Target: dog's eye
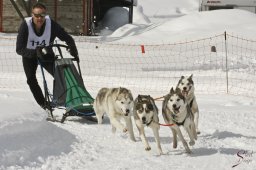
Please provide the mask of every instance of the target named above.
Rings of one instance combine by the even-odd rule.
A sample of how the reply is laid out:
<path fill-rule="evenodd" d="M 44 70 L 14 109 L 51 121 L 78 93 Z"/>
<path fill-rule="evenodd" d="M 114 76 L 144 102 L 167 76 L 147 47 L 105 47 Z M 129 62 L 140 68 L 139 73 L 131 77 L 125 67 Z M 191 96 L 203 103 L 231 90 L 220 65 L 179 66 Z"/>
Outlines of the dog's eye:
<path fill-rule="evenodd" d="M 148 105 L 148 110 L 151 111 L 153 110 L 153 105 L 151 104 Z"/>
<path fill-rule="evenodd" d="M 170 99 L 171 102 L 174 100 Z"/>
<path fill-rule="evenodd" d="M 184 83 L 181 83 L 181 85 L 184 85 Z"/>
<path fill-rule="evenodd" d="M 140 108 L 140 105 L 137 105 L 135 106 L 136 110 L 140 110 L 141 106 Z"/>
<path fill-rule="evenodd" d="M 177 99 L 177 101 L 180 101 L 180 99 Z"/>
<path fill-rule="evenodd" d="M 140 113 L 142 113 L 144 111 L 140 109 L 140 110 L 137 111 Z"/>
<path fill-rule="evenodd" d="M 121 102 L 121 104 L 124 104 L 124 102 Z"/>

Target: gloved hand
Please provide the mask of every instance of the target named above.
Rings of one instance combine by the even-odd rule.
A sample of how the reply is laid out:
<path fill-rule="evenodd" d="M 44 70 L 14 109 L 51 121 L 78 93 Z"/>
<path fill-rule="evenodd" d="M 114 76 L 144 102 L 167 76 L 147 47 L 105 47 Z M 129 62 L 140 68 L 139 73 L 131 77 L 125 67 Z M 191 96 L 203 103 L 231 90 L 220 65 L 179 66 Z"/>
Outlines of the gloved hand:
<path fill-rule="evenodd" d="M 36 49 L 36 53 L 38 58 L 40 59 L 44 59 L 44 57 L 48 52 L 48 51 L 47 47 L 41 46 L 37 46 Z"/>
<path fill-rule="evenodd" d="M 71 56 L 72 55 L 78 63 L 79 61 L 80 63 L 79 55 L 78 57 L 78 52 L 76 46 L 68 46 L 68 48 L 67 49 Z"/>

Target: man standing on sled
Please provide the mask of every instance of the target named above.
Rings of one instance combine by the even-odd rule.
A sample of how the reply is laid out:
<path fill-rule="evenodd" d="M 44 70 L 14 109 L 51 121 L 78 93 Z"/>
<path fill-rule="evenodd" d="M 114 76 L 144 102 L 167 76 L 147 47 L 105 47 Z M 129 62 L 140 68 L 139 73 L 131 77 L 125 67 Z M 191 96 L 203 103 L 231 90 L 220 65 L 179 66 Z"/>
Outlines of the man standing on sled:
<path fill-rule="evenodd" d="M 42 108 L 46 110 L 50 110 L 50 104 L 46 100 L 36 78 L 36 72 L 38 65 L 38 57 L 44 57 L 40 62 L 43 68 L 44 68 L 53 76 L 54 60 L 54 54 L 53 49 L 49 47 L 54 41 L 56 37 L 62 41 L 66 42 L 69 48 L 70 54 L 79 62 L 78 52 L 73 38 L 57 23 L 51 19 L 46 13 L 46 6 L 41 3 L 36 3 L 32 8 L 32 17 L 25 18 L 25 19 L 20 26 L 17 37 L 16 48 L 17 54 L 21 55 L 23 64 L 24 71 L 27 78 L 27 83 L 36 101 Z M 42 50 L 42 45 L 47 52 L 45 55 L 39 55 Z"/>

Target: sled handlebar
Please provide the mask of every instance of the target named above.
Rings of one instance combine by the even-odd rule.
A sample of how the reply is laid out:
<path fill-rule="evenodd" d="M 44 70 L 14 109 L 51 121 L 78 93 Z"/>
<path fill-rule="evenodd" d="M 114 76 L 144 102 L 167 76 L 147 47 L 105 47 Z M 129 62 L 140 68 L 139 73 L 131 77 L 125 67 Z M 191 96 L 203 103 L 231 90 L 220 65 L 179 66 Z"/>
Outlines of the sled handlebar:
<path fill-rule="evenodd" d="M 68 46 L 63 44 L 52 44 L 49 46 L 54 47 L 60 48 L 61 47 L 68 48 Z"/>
<path fill-rule="evenodd" d="M 66 48 L 67 51 L 68 47 L 67 45 L 59 44 L 51 44 L 50 47 L 56 47 L 58 50 L 60 57 L 63 58 L 63 56 L 62 52 L 61 47 Z"/>
<path fill-rule="evenodd" d="M 52 44 L 49 46 L 54 47 L 56 47 L 58 50 L 61 58 L 63 58 L 62 51 L 61 52 L 61 47 L 67 48 L 65 49 L 68 50 L 69 48 L 69 46 L 62 44 Z M 79 61 L 75 59 L 77 58 L 71 58 L 71 60 L 76 61 L 77 61 L 77 64 L 79 73 L 82 79 L 81 69 L 80 68 Z"/>

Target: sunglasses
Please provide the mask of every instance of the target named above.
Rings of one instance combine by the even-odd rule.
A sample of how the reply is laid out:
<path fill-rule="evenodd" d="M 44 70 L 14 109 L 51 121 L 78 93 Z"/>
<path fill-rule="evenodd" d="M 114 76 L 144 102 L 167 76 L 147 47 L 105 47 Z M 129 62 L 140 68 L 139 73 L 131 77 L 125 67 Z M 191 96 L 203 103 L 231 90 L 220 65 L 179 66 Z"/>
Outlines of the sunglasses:
<path fill-rule="evenodd" d="M 37 14 L 33 13 L 33 16 L 37 18 L 42 17 L 43 19 L 46 15 L 46 13 L 41 13 Z"/>

